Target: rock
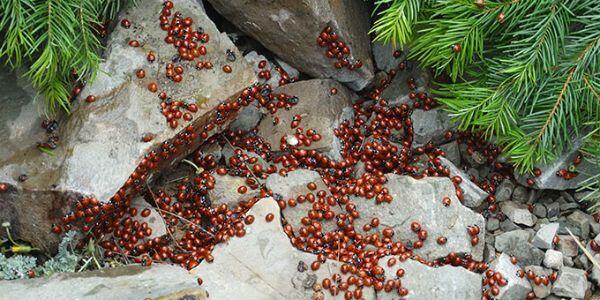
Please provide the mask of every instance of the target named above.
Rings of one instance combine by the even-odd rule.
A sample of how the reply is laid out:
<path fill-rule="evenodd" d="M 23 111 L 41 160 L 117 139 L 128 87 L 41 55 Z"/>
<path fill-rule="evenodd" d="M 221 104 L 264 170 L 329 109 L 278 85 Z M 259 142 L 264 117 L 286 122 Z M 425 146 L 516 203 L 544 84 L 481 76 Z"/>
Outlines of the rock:
<path fill-rule="evenodd" d="M 557 202 L 551 202 L 553 203 L 545 204 L 547 211 L 547 216 L 549 219 L 552 218 L 558 217 L 560 213 L 560 204 Z"/>
<path fill-rule="evenodd" d="M 205 291 L 197 285 L 197 277 L 179 266 L 164 264 L 155 264 L 150 267 L 143 267 L 135 265 L 75 273 L 57 273 L 49 277 L 41 277 L 33 279 L 25 279 L 10 281 L 0 281 L 0 287 L 3 299 L 84 299 L 88 300 L 95 299 L 113 299 L 118 300 L 156 298 L 169 296 L 174 293 L 192 294 L 198 296 L 194 299 L 201 300 L 208 299 Z"/>
<path fill-rule="evenodd" d="M 568 181 L 556 175 L 556 172 L 562 169 L 569 169 L 573 161 L 580 153 L 579 149 L 583 145 L 583 141 L 581 138 L 577 138 L 572 144 L 569 150 L 554 159 L 547 165 L 538 166 L 542 173 L 540 176 L 536 177 L 531 176 L 528 174 L 519 174 L 515 173 L 515 177 L 521 184 L 526 185 L 527 178 L 532 178 L 534 182 L 533 188 L 540 189 L 565 190 L 570 189 L 575 189 L 581 185 L 585 180 L 596 174 L 600 173 L 600 170 L 590 162 L 584 159 L 582 161 L 576 168 L 578 175 Z"/>
<path fill-rule="evenodd" d="M 428 142 L 440 143 L 440 142 L 444 141 L 444 136 L 446 132 L 455 128 L 455 124 L 451 122 L 448 113 L 441 108 L 433 108 L 435 109 L 428 110 L 416 109 L 412 112 L 411 117 L 413 124 L 413 129 L 414 133 L 413 138 L 413 147 L 423 146 Z"/>
<path fill-rule="evenodd" d="M 573 257 L 564 256 L 563 254 L 563 265 L 569 267 L 574 267 L 574 262 L 572 258 Z"/>
<path fill-rule="evenodd" d="M 518 261 L 524 265 L 540 265 L 544 257 L 544 252 L 535 247 L 530 242 L 529 244 L 530 234 L 524 230 L 513 230 L 515 231 L 506 232 L 496 236 L 495 246 L 496 250 L 508 255 L 515 256 L 518 260 Z"/>
<path fill-rule="evenodd" d="M 498 202 L 502 202 L 510 200 L 514 189 L 515 187 L 514 183 L 510 180 L 508 179 L 504 179 L 496 189 L 496 193 L 495 194 L 497 203 Z"/>
<path fill-rule="evenodd" d="M 591 216 L 586 214 L 579 210 L 575 210 L 571 215 L 567 216 L 567 222 L 575 226 L 579 229 L 581 233 L 580 237 L 584 239 L 587 239 L 589 235 L 590 231 L 590 224 L 595 222 L 594 218 Z"/>
<path fill-rule="evenodd" d="M 551 223 L 542 225 L 535 235 L 532 241 L 533 245 L 541 249 L 549 249 L 553 248 L 553 242 L 552 244 L 553 239 L 557 232 L 559 227 L 559 223 Z"/>
<path fill-rule="evenodd" d="M 592 269 L 591 276 L 591 280 L 597 285 L 595 286 L 600 286 L 600 269 L 596 267 L 593 267 Z M 600 261 L 600 254 L 594 254 L 594 257 L 596 261 Z"/>
<path fill-rule="evenodd" d="M 535 204 L 533 208 L 533 214 L 538 217 L 541 218 L 545 218 L 547 215 L 547 211 L 546 207 L 542 204 Z"/>
<path fill-rule="evenodd" d="M 293 247 L 283 230 L 279 213 L 279 207 L 273 198 L 265 198 L 258 201 L 247 214 L 256 216 L 253 224 L 246 226 L 247 233 L 244 237 L 231 239 L 227 244 L 218 244 L 213 251 L 214 261 L 210 263 L 202 263 L 191 272 L 204 280 L 202 287 L 206 289 L 212 299 L 312 299 L 314 293 L 313 284 L 322 282 L 324 278 L 331 278 L 334 273 L 340 273 L 341 262 L 329 260 L 322 264 L 316 272 L 309 268 L 300 273 L 297 266 L 302 263 L 308 266 L 317 259 L 316 255 L 303 252 Z M 375 299 L 374 289 L 364 287 L 363 292 L 364 299 Z M 276 216 L 273 221 L 267 222 L 264 217 L 271 212 Z M 347 279 L 348 275 L 342 275 L 342 281 Z M 330 299 L 330 293 L 324 293 L 324 296 Z M 338 295 L 336 299 L 343 298 L 343 293 Z"/>
<path fill-rule="evenodd" d="M 409 226 L 413 222 L 421 223 L 422 229 L 427 230 L 429 238 L 425 241 L 422 248 L 413 250 L 413 252 L 428 260 L 444 257 L 451 252 L 459 254 L 471 254 L 475 260 L 481 260 L 483 255 L 484 242 L 484 220 L 482 216 L 463 206 L 456 197 L 453 185 L 448 178 L 440 178 L 428 177 L 418 180 L 408 176 L 402 176 L 386 173 L 387 183 L 383 186 L 388 188 L 389 192 L 393 199 L 390 203 L 375 204 L 375 200 L 356 197 L 350 197 L 360 213 L 360 218 L 356 219 L 354 224 L 357 231 L 361 231 L 364 224 L 369 223 L 372 218 L 378 217 L 381 223 L 394 229 L 394 237 L 405 242 L 416 240 L 416 236 Z M 468 234 L 467 227 L 475 225 L 480 227 L 479 242 L 476 246 L 471 246 L 471 238 Z M 443 245 L 438 245 L 435 240 L 439 237 L 447 237 L 447 242 Z M 447 208 L 442 202 L 442 198 L 448 196 L 451 200 L 451 204 Z M 376 230 L 383 230 L 384 226 L 379 226 Z"/>
<path fill-rule="evenodd" d="M 272 191 L 276 198 L 286 201 L 291 198 L 296 198 L 301 195 L 305 195 L 309 193 L 315 194 L 319 191 L 324 190 L 327 195 L 331 195 L 327 187 L 323 182 L 319 174 L 315 171 L 304 169 L 298 169 L 287 173 L 285 177 L 277 173 L 269 175 L 266 181 L 266 187 Z M 308 212 L 312 209 L 312 204 L 307 201 L 300 203 L 298 202 L 296 207 L 287 206 L 281 213 L 286 220 L 296 231 L 303 227 L 301 219 L 308 216 Z M 323 232 L 326 233 L 338 229 L 335 220 L 322 220 Z M 338 205 L 330 206 L 330 208 L 335 214 L 339 214 L 342 210 Z M 316 188 L 314 191 L 309 189 L 307 185 L 312 182 L 316 184 Z"/>
<path fill-rule="evenodd" d="M 591 263 L 585 254 L 581 254 L 574 259 L 574 263 L 576 267 L 576 268 L 580 269 L 589 270 L 587 269 L 591 268 Z"/>
<path fill-rule="evenodd" d="M 254 197 L 259 196 L 259 190 L 254 190 L 246 184 L 246 179 L 241 177 L 228 175 L 215 175 L 214 189 L 208 191 L 208 195 L 212 205 L 227 204 L 229 208 L 234 208 L 240 201 L 247 201 Z M 238 192 L 238 187 L 245 186 L 248 192 L 242 194 Z"/>
<path fill-rule="evenodd" d="M 239 159 L 243 156 L 247 155 L 249 160 L 252 159 L 256 159 L 256 164 L 261 165 L 265 170 L 269 165 L 263 157 L 255 152 L 246 150 L 241 148 L 235 147 L 233 145 L 226 143 L 222 149 L 222 155 L 225 162 L 227 166 L 230 166 L 232 162 L 232 158 Z M 251 164 L 248 162 L 249 166 Z"/>
<path fill-rule="evenodd" d="M 487 263 L 489 263 L 495 259 L 497 258 L 496 253 L 494 248 L 492 244 L 487 244 L 486 242 L 486 245 L 484 249 L 484 257 L 483 261 L 484 261 Z"/>
<path fill-rule="evenodd" d="M 527 189 L 526 189 L 522 186 L 516 186 L 513 192 L 512 196 L 512 200 L 516 202 L 524 204 L 527 203 L 528 199 L 528 194 Z"/>
<path fill-rule="evenodd" d="M 510 220 L 517 224 L 525 225 L 530 227 L 534 225 L 535 223 L 534 217 L 528 209 L 527 205 L 511 201 L 506 201 L 501 203 L 500 204 L 501 210 Z"/>
<path fill-rule="evenodd" d="M 486 229 L 491 232 L 492 232 L 500 228 L 500 223 L 498 219 L 496 218 L 489 218 L 487 221 L 486 225 Z"/>
<path fill-rule="evenodd" d="M 477 274 L 469 271 L 463 268 L 447 265 L 442 267 L 434 268 L 428 266 L 411 259 L 398 263 L 392 267 L 387 266 L 387 260 L 385 257 L 379 260 L 379 266 L 383 268 L 387 279 L 395 279 L 397 270 L 401 268 L 405 270 L 405 275 L 401 279 L 402 286 L 408 289 L 408 294 L 405 299 L 467 299 L 479 300 L 482 296 L 481 277 Z M 377 299 L 385 300 L 390 299 L 399 299 L 397 293 L 393 292 L 391 293 L 377 293 Z"/>
<path fill-rule="evenodd" d="M 392 43 L 385 43 L 378 41 L 373 41 L 371 45 L 376 69 L 385 71 L 387 72 L 393 69 L 397 69 L 399 63 L 403 61 L 406 57 L 406 51 L 402 51 L 402 49 L 398 49 L 393 46 Z M 394 52 L 398 50 L 402 53 L 399 57 L 394 57 Z"/>
<path fill-rule="evenodd" d="M 279 81 L 281 77 L 280 73 L 275 70 L 275 65 L 264 56 L 259 54 L 255 51 L 251 51 L 244 55 L 245 60 L 252 66 L 255 73 L 257 77 L 259 82 L 271 85 L 271 87 L 275 87 L 279 86 Z M 271 77 L 267 80 L 258 77 L 260 71 L 270 71 Z M 264 60 L 266 64 L 264 68 L 259 68 L 259 63 Z"/>
<path fill-rule="evenodd" d="M 290 65 L 281 59 L 277 57 L 274 58 L 277 64 L 287 73 L 290 78 L 297 78 L 300 76 L 300 72 L 295 68 Z"/>
<path fill-rule="evenodd" d="M 533 290 L 537 298 L 543 298 L 548 297 L 551 293 L 552 285 L 551 281 L 547 286 L 543 284 L 536 285 L 534 280 L 529 280 Z M 524 269 L 525 272 L 532 271 L 538 276 L 542 277 L 546 277 L 551 275 L 553 271 L 539 266 L 526 266 Z"/>
<path fill-rule="evenodd" d="M 572 211 L 578 208 L 579 208 L 579 204 L 570 202 L 571 203 L 565 203 L 560 205 L 560 210 L 563 211 Z"/>
<path fill-rule="evenodd" d="M 257 103 L 253 103 L 240 109 L 240 111 L 236 119 L 232 121 L 229 127 L 232 131 L 241 130 L 245 132 L 249 131 L 253 129 L 258 125 L 260 121 L 265 115 L 257 105 Z"/>
<path fill-rule="evenodd" d="M 583 299 L 585 296 L 588 289 L 588 283 L 586 278 L 585 271 L 568 267 L 563 267 L 560 272 L 557 279 L 554 284 L 552 289 L 552 293 L 558 296 Z"/>
<path fill-rule="evenodd" d="M 332 78 L 347 85 L 355 90 L 360 90 L 368 84 L 374 76 L 373 63 L 370 56 L 369 27 L 369 17 L 370 9 L 368 5 L 362 1 L 358 0 L 345 1 L 341 2 L 331 0 L 314 2 L 308 1 L 264 2 L 259 5 L 249 5 L 243 2 L 233 2 L 226 0 L 209 0 L 218 12 L 244 32 L 255 39 L 279 57 L 302 72 L 318 78 Z M 339 40 L 345 42 L 351 50 L 350 60 L 359 60 L 364 64 L 361 68 L 350 70 L 346 68 L 336 69 L 333 64 L 338 60 L 328 58 L 326 54 L 327 48 L 320 47 L 316 41 L 320 33 L 329 25 L 333 30 L 339 36 Z"/>
<path fill-rule="evenodd" d="M 453 141 L 448 143 L 447 143 L 440 146 L 438 148 L 442 150 L 447 154 L 444 156 L 456 166 L 461 164 L 461 158 L 459 148 L 457 141 Z"/>
<path fill-rule="evenodd" d="M 557 270 L 562 268 L 563 266 L 563 254 L 559 251 L 548 249 L 545 254 L 543 262 L 544 266 Z"/>
<path fill-rule="evenodd" d="M 134 25 L 129 30 L 117 25 L 109 37 L 103 61 L 94 82 L 87 84 L 73 108 L 69 117 L 59 128 L 60 144 L 51 157 L 41 152 L 33 145 L 28 145 L 27 150 L 20 149 L 18 157 L 0 157 L 0 182 L 7 182 L 11 187 L 10 192 L 0 195 L 0 221 L 9 221 L 13 226 L 15 236 L 48 251 L 56 250 L 58 237 L 50 234 L 53 222 L 57 224 L 76 198 L 82 195 L 93 196 L 103 202 L 108 201 L 121 188 L 143 159 L 144 155 L 167 141 L 174 139 L 185 127 L 181 125 L 175 130 L 170 128 L 160 110 L 157 95 L 148 91 L 147 85 L 156 78 L 159 68 L 172 58 L 176 51 L 163 41 L 166 34 L 157 24 L 157 15 L 163 7 L 163 0 L 149 0 L 142 5 L 132 6 L 124 10 L 121 16 L 126 16 Z M 221 101 L 235 95 L 254 82 L 254 75 L 250 66 L 242 58 L 230 63 L 223 54 L 228 49 L 239 55 L 235 46 L 226 35 L 220 33 L 197 1 L 182 0 L 176 2 L 177 10 L 182 11 L 194 20 L 194 26 L 202 26 L 210 36 L 210 50 L 204 58 L 214 64 L 213 70 L 196 71 L 188 67 L 193 63 L 182 63 L 188 73 L 180 83 L 174 84 L 164 76 L 159 76 L 157 82 L 160 91 L 166 91 L 170 97 L 187 102 L 195 102 L 200 106 L 189 123 L 197 130 L 207 124 L 214 109 Z M 191 144 L 177 149 L 177 155 L 162 160 L 154 171 L 159 172 L 171 163 L 188 154 L 201 143 L 199 138 Z M 153 74 L 143 79 L 136 78 L 133 73 L 140 68 L 144 68 L 147 74 Z M 148 51 L 155 51 L 156 61 L 150 65 L 146 58 Z M 220 70 L 225 63 L 232 65 L 233 73 L 227 74 Z M 135 48 L 128 45 L 130 39 L 138 39 L 143 46 Z M 96 101 L 90 104 L 82 100 L 89 95 L 96 95 Z M 22 183 L 16 179 L 22 174 L 27 174 L 29 179 Z M 144 135 L 154 136 L 150 142 L 141 141 Z M 152 179 L 151 172 L 146 178 Z M 216 130 L 224 129 L 217 126 Z"/>
<path fill-rule="evenodd" d="M 500 293 L 494 298 L 499 300 L 506 299 L 525 299 L 527 294 L 531 291 L 531 285 L 526 278 L 520 278 L 517 274 L 519 267 L 511 262 L 510 256 L 505 253 L 503 253 L 490 264 L 490 268 L 495 271 L 500 273 L 507 281 L 507 285 L 503 287 L 500 287 Z"/>
<path fill-rule="evenodd" d="M 578 254 L 579 250 L 578 246 L 575 240 L 572 236 L 568 235 L 559 235 L 559 241 L 557 249 L 565 255 L 565 256 L 572 257 L 576 256 Z"/>
<path fill-rule="evenodd" d="M 400 106 L 403 104 L 411 104 L 412 100 L 409 98 L 409 94 L 412 90 L 408 88 L 407 82 L 410 78 L 414 79 L 416 87 L 415 92 L 424 92 L 428 89 L 430 80 L 427 72 L 417 67 L 412 67 L 413 62 L 409 62 L 410 68 L 404 71 L 399 71 L 395 77 L 391 81 L 389 85 L 385 88 L 381 94 L 381 98 L 387 100 L 389 106 Z"/>
<path fill-rule="evenodd" d="M 288 84 L 274 90 L 277 92 L 295 96 L 299 98 L 298 104 L 288 110 L 280 109 L 273 117 L 279 118 L 279 124 L 275 125 L 271 117 L 263 118 L 258 127 L 259 133 L 272 147 L 273 152 L 280 150 L 281 137 L 288 135 L 293 136 L 296 130 L 289 125 L 296 114 L 301 116 L 300 126 L 305 130 L 312 129 L 321 135 L 321 140 L 312 142 L 311 146 L 304 146 L 303 149 L 314 149 L 328 155 L 335 160 L 341 160 L 341 145 L 339 140 L 334 134 L 334 130 L 345 120 L 353 120 L 352 100 L 358 96 L 336 81 L 325 79 L 315 79 Z M 336 88 L 338 92 L 334 95 L 330 92 L 332 88 Z"/>
<path fill-rule="evenodd" d="M 138 221 L 141 223 L 146 222 L 151 230 L 152 228 L 152 234 L 146 238 L 151 239 L 162 236 L 167 234 L 165 221 L 158 211 L 143 198 L 138 196 L 132 200 L 132 204 L 131 207 L 137 209 L 138 213 L 133 219 L 134 221 Z M 145 209 L 149 209 L 150 213 L 147 217 L 142 217 L 141 214 Z"/>
<path fill-rule="evenodd" d="M 451 177 L 458 176 L 462 178 L 462 181 L 459 186 L 463 192 L 463 204 L 468 207 L 473 208 L 477 207 L 487 198 L 488 194 L 471 181 L 467 175 L 455 166 L 447 159 L 443 157 L 439 157 L 442 166 L 449 169 Z"/>
<path fill-rule="evenodd" d="M 521 228 L 510 220 L 511 219 L 506 219 L 500 223 L 500 227 L 501 231 L 506 232 L 512 231 L 515 230 L 520 230 Z"/>

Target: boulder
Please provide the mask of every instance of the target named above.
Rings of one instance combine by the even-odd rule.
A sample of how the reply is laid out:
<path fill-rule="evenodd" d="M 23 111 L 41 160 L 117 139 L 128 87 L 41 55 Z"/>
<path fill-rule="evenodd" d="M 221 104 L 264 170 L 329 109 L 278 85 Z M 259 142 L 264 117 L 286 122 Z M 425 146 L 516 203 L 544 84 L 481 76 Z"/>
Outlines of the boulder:
<path fill-rule="evenodd" d="M 457 141 L 453 141 L 439 146 L 439 149 L 444 151 L 446 155 L 445 156 L 448 160 L 452 162 L 455 166 L 461 164 L 461 158 L 460 153 L 459 146 Z"/>
<path fill-rule="evenodd" d="M 277 203 L 273 198 L 265 198 L 258 201 L 247 214 L 255 216 L 255 222 L 246 227 L 247 234 L 242 238 L 233 238 L 226 244 L 217 245 L 213 251 L 214 261 L 211 263 L 203 262 L 191 272 L 204 280 L 203 286 L 212 299 L 312 299 L 315 294 L 313 285 L 340 272 L 341 262 L 330 260 L 325 261 L 316 272 L 309 268 L 299 268 L 299 265 L 310 266 L 312 262 L 318 260 L 316 255 L 303 252 L 293 247 L 283 230 Z M 374 289 L 363 287 L 363 299 L 375 299 Z M 273 221 L 267 222 L 264 217 L 270 213 L 276 216 Z M 327 299 L 333 299 L 327 290 L 322 294 Z M 343 293 L 339 293 L 335 299 L 343 299 Z M 342 280 L 346 280 L 349 275 L 342 275 Z"/>
<path fill-rule="evenodd" d="M 155 264 L 150 267 L 143 267 L 135 265 L 75 273 L 57 273 L 49 277 L 43 277 L 32 279 L 25 279 L 10 281 L 0 281 L 0 287 L 3 299 L 78 299 L 93 300 L 112 299 L 116 300 L 139 299 L 185 299 L 183 298 L 169 298 L 172 294 L 194 295 L 196 300 L 203 300 L 208 299 L 206 292 L 198 286 L 197 277 L 179 266 L 164 264 Z"/>
<path fill-rule="evenodd" d="M 509 255 L 503 253 L 495 259 L 490 265 L 490 269 L 500 273 L 507 282 L 507 286 L 500 287 L 500 291 L 498 295 L 493 298 L 501 300 L 525 299 L 527 294 L 532 290 L 531 285 L 525 277 L 522 278 L 517 275 L 517 271 L 520 269 L 518 265 L 513 264 Z"/>
<path fill-rule="evenodd" d="M 194 26 L 201 26 L 210 37 L 208 54 L 204 58 L 215 64 L 212 70 L 194 70 L 192 62 L 180 63 L 186 71 L 182 81 L 175 84 L 164 76 L 164 64 L 170 62 L 176 52 L 172 46 L 163 42 L 166 34 L 158 25 L 157 17 L 163 6 L 163 0 L 148 0 L 143 5 L 131 6 L 121 13 L 121 18 L 128 18 L 133 25 L 128 29 L 118 25 L 108 38 L 105 56 L 95 81 L 84 88 L 68 119 L 59 126 L 60 145 L 51 156 L 41 152 L 32 144 L 26 149 L 18 149 L 19 156 L 0 156 L 0 181 L 10 185 L 9 193 L 0 194 L 0 221 L 10 221 L 15 236 L 48 251 L 55 250 L 59 240 L 49 233 L 53 223 L 58 223 L 72 202 L 82 195 L 95 197 L 101 201 L 108 201 L 125 183 L 149 151 L 158 147 L 164 142 L 174 139 L 184 126 L 190 124 L 197 130 L 207 124 L 214 109 L 221 101 L 235 95 L 254 82 L 255 77 L 251 67 L 242 58 L 232 62 L 226 60 L 225 51 L 229 49 L 241 57 L 235 46 L 225 34 L 220 33 L 197 1 L 189 0 L 175 1 L 175 8 L 194 20 Z M 176 130 L 170 128 L 160 110 L 159 100 L 156 94 L 150 92 L 147 87 L 152 80 L 157 82 L 159 91 L 165 91 L 170 97 L 189 103 L 197 103 L 199 108 L 191 121 L 179 126 Z M 189 153 L 201 141 L 197 139 L 173 156 L 160 162 L 156 171 L 168 167 L 169 163 Z M 138 79 L 135 75 L 136 69 L 145 68 L 146 78 Z M 149 51 L 155 52 L 156 62 L 149 63 L 146 57 Z M 141 47 L 130 47 L 127 42 L 134 39 L 140 41 Z M 95 103 L 86 103 L 83 99 L 92 94 L 96 97 Z M 234 69 L 230 74 L 221 70 L 226 63 Z M 29 178 L 24 182 L 17 180 L 23 173 Z M 141 141 L 143 136 L 153 136 L 150 142 Z"/>
<path fill-rule="evenodd" d="M 229 208 L 234 208 L 241 201 L 246 201 L 259 195 L 259 190 L 254 190 L 246 184 L 246 179 L 241 177 L 228 175 L 220 175 L 216 174 L 215 177 L 214 188 L 208 191 L 209 199 L 213 205 L 227 204 Z M 247 191 L 244 193 L 238 193 L 238 188 L 242 186 L 245 186 Z"/>
<path fill-rule="evenodd" d="M 593 217 L 585 213 L 580 210 L 576 210 L 567 217 L 567 222 L 579 229 L 580 233 L 580 238 L 587 239 L 590 233 L 590 224 L 596 223 Z"/>
<path fill-rule="evenodd" d="M 456 197 L 454 186 L 448 178 L 434 177 L 428 177 L 418 180 L 408 176 L 401 176 L 394 174 L 386 174 L 387 181 L 385 185 L 393 199 L 390 203 L 376 204 L 374 199 L 366 199 L 358 197 L 350 197 L 360 213 L 360 217 L 354 221 L 354 225 L 357 231 L 361 232 L 363 225 L 369 223 L 371 219 L 375 217 L 379 218 L 381 224 L 391 227 L 395 233 L 394 237 L 405 242 L 413 242 L 418 240 L 417 236 L 411 229 L 411 222 L 419 222 L 422 228 L 428 232 L 428 237 L 421 248 L 412 251 L 427 260 L 431 260 L 444 257 L 451 252 L 459 254 L 471 254 L 475 260 L 481 260 L 483 256 L 485 225 L 484 218 L 461 204 Z M 473 247 L 467 230 L 468 226 L 480 226 L 479 243 Z M 438 245 L 436 241 L 438 237 L 447 237 L 447 242 L 443 245 Z M 441 200 L 445 197 L 449 197 L 451 201 L 450 205 L 446 207 Z M 376 230 L 382 230 L 386 227 L 380 225 Z"/>
<path fill-rule="evenodd" d="M 355 94 L 336 81 L 327 79 L 313 79 L 289 84 L 275 89 L 275 92 L 298 97 L 298 103 L 288 110 L 280 109 L 272 116 L 264 118 L 258 126 L 259 135 L 263 137 L 272 147 L 272 151 L 280 151 L 281 137 L 294 136 L 296 129 L 291 127 L 294 117 L 299 115 L 301 119 L 298 126 L 304 128 L 304 132 L 310 129 L 315 130 L 317 134 L 321 135 L 321 140 L 313 141 L 310 146 L 304 145 L 298 148 L 307 149 L 315 149 L 327 155 L 336 160 L 341 160 L 341 144 L 339 140 L 334 134 L 334 130 L 345 120 L 352 120 L 353 115 L 352 104 L 353 100 L 357 98 Z M 279 118 L 279 123 L 274 125 L 273 118 Z M 338 93 L 331 93 L 332 88 L 336 89 Z"/>
<path fill-rule="evenodd" d="M 540 189 L 564 190 L 571 189 L 575 189 L 581 185 L 585 180 L 596 174 L 600 173 L 598 167 L 583 158 L 582 162 L 575 168 L 578 175 L 571 179 L 566 180 L 555 174 L 560 170 L 564 169 L 569 170 L 577 156 L 580 155 L 580 147 L 583 147 L 584 141 L 580 138 L 574 140 L 569 150 L 557 157 L 547 164 L 538 166 L 542 173 L 540 176 L 536 177 L 530 174 L 519 174 L 515 173 L 515 177 L 522 185 L 526 185 L 527 179 L 531 178 L 534 182 L 533 188 Z"/>
<path fill-rule="evenodd" d="M 509 179 L 504 179 L 496 189 L 496 193 L 495 194 L 497 203 L 498 202 L 502 202 L 510 200 L 512 195 L 515 188 L 515 184 Z"/>
<path fill-rule="evenodd" d="M 317 78 L 331 78 L 346 84 L 354 90 L 361 90 L 374 78 L 374 70 L 370 52 L 370 45 L 368 33 L 370 24 L 369 20 L 370 8 L 368 4 L 360 0 L 338 1 L 329 0 L 325 1 L 293 1 L 277 2 L 263 1 L 258 4 L 250 4 L 244 1 L 210 0 L 210 2 L 218 12 L 242 31 L 260 42 L 279 57 L 302 72 Z M 323 48 L 318 45 L 317 39 L 321 33 L 329 25 L 338 36 L 338 40 L 345 42 L 350 51 L 349 61 L 359 60 L 363 63 L 362 67 L 352 70 L 345 68 L 338 69 L 333 65 L 338 59 L 326 57 L 327 47 Z"/>
<path fill-rule="evenodd" d="M 552 293 L 558 296 L 563 297 L 583 299 L 586 295 L 586 291 L 590 288 L 586 278 L 586 271 L 578 269 L 567 267 L 563 267 L 560 272 L 557 279 L 554 283 L 552 290 Z"/>
<path fill-rule="evenodd" d="M 559 237 L 559 241 L 557 249 L 561 252 L 566 256 L 569 257 L 573 257 L 577 256 L 579 252 L 579 248 L 574 238 L 570 235 L 558 235 Z"/>
<path fill-rule="evenodd" d="M 531 234 L 524 230 L 513 230 L 515 231 L 506 232 L 496 236 L 495 245 L 496 250 L 508 255 L 515 256 L 518 260 L 518 261 L 524 265 L 540 265 L 544 257 L 544 252 L 533 246 L 529 241 Z"/>
<path fill-rule="evenodd" d="M 508 218 L 516 224 L 519 224 L 531 227 L 535 224 L 534 216 L 528 209 L 527 205 L 511 201 L 507 201 L 500 203 L 501 210 Z"/>
<path fill-rule="evenodd" d="M 463 192 L 463 204 L 468 207 L 473 208 L 478 207 L 487 197 L 489 195 L 469 179 L 469 177 L 463 171 L 458 168 L 447 159 L 443 157 L 439 157 L 442 166 L 449 169 L 450 176 L 457 176 L 461 177 L 462 181 L 459 185 Z"/>
<path fill-rule="evenodd" d="M 477 274 L 460 267 L 454 267 L 450 265 L 434 268 L 411 259 L 398 263 L 392 267 L 388 267 L 386 257 L 379 259 L 379 266 L 383 268 L 385 272 L 386 279 L 395 279 L 397 270 L 401 268 L 406 272 L 401 279 L 402 287 L 408 289 L 408 294 L 405 299 L 448 299 L 477 300 L 481 299 L 482 295 L 481 277 Z M 394 292 L 390 293 L 377 293 L 377 299 L 385 300 L 390 299 L 399 299 L 398 294 Z"/>
<path fill-rule="evenodd" d="M 541 284 L 537 285 L 535 283 L 535 277 L 534 280 L 529 280 L 533 290 L 537 298 L 544 298 L 548 297 L 551 293 L 553 283 L 550 281 L 548 285 Z M 553 270 L 544 268 L 539 266 L 527 266 L 524 268 L 524 272 L 533 271 L 536 276 L 542 277 L 546 277 L 550 276 L 553 272 Z"/>
<path fill-rule="evenodd" d="M 304 169 L 299 169 L 287 173 L 285 177 L 277 173 L 271 174 L 267 179 L 265 184 L 267 188 L 271 190 L 276 198 L 286 201 L 292 198 L 296 199 L 299 195 L 307 195 L 309 192 L 315 195 L 321 190 L 325 191 L 328 196 L 331 194 L 318 173 L 315 171 Z M 312 203 L 306 201 L 302 203 L 297 202 L 297 206 L 293 207 L 288 205 L 282 210 L 282 214 L 286 221 L 296 230 L 303 226 L 301 221 L 303 217 L 307 217 L 310 210 L 312 210 Z M 321 222 L 324 233 L 332 231 L 338 228 L 334 218 L 331 220 L 324 220 Z M 342 212 L 341 207 L 337 204 L 329 207 L 336 215 Z M 311 191 L 308 187 L 308 183 L 316 183 L 316 189 Z"/>
<path fill-rule="evenodd" d="M 153 232 L 146 238 L 151 239 L 162 236 L 167 234 L 167 229 L 166 224 L 163 218 L 160 214 L 158 210 L 147 202 L 143 197 L 139 196 L 132 200 L 131 207 L 137 209 L 137 215 L 132 219 L 135 221 L 139 221 L 140 223 L 147 222 L 148 226 Z M 141 216 L 142 211 L 146 210 L 147 208 L 151 213 L 146 217 Z"/>

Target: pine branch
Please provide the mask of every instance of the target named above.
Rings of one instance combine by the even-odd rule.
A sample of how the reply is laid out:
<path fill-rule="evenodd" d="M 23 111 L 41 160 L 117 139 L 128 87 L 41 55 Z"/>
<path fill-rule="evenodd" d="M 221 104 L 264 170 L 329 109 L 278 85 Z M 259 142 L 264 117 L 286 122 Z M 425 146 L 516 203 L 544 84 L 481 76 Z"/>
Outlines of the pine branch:
<path fill-rule="evenodd" d="M 0 2 L 0 10 L 2 13 L 0 16 L 0 32 L 5 31 L 4 40 L 0 45 L 0 57 L 7 57 L 7 63 L 16 68 L 21 66 L 24 59 L 29 58 L 27 50 L 31 48 L 33 44 L 33 38 L 30 33 L 29 26 L 26 21 L 30 18 L 29 12 L 33 6 L 31 0 L 5 0 Z"/>
<path fill-rule="evenodd" d="M 391 43 L 401 48 L 408 44 L 412 38 L 413 32 L 412 28 L 423 8 L 430 5 L 435 1 L 429 0 L 379 0 L 375 1 L 375 12 L 379 10 L 378 17 L 369 33 L 375 33 L 375 41 L 380 41 L 384 43 Z M 387 6 L 385 9 L 381 10 L 382 6 Z"/>

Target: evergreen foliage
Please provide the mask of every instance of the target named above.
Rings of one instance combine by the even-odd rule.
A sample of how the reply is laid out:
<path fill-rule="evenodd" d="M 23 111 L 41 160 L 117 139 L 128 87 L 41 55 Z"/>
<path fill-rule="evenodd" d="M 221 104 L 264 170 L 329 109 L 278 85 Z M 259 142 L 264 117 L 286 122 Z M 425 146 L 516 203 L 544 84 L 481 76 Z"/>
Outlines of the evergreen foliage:
<path fill-rule="evenodd" d="M 70 90 L 69 85 L 74 81 L 93 80 L 101 59 L 99 55 L 102 46 L 98 34 L 99 26 L 107 20 L 114 18 L 125 0 L 1 0 L 0 5 L 0 58 L 14 68 L 26 66 L 30 69 L 25 75 L 31 80 L 32 84 L 46 100 L 47 113 L 54 113 L 61 108 L 68 112 L 70 108 Z M 72 75 L 74 69 L 77 75 Z"/>
<path fill-rule="evenodd" d="M 520 172 L 531 171 L 536 164 L 548 161 L 567 148 L 576 136 L 585 137 L 590 146 L 586 148 L 587 158 L 600 166 L 600 148 L 598 144 L 598 132 L 590 134 L 600 123 L 600 6 L 597 0 L 446 0 L 428 1 L 406 0 L 376 0 L 376 13 L 378 17 L 372 29 L 376 40 L 395 43 L 398 47 L 410 47 L 409 58 L 416 60 L 424 67 L 432 68 L 439 74 L 447 74 L 450 80 L 436 83 L 435 94 L 459 123 L 461 129 L 482 131 L 502 146 L 504 155 L 508 156 Z"/>

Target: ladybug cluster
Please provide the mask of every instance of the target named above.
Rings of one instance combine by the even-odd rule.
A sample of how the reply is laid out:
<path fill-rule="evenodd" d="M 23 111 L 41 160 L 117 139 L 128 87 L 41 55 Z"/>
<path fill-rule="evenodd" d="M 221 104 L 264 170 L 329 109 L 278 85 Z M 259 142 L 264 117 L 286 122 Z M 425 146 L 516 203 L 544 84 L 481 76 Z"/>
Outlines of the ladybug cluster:
<path fill-rule="evenodd" d="M 325 27 L 317 38 L 317 44 L 323 48 L 327 48 L 325 55 L 329 58 L 338 60 L 334 64 L 335 68 L 339 69 L 346 68 L 350 70 L 354 70 L 362 67 L 362 61 L 353 59 L 351 53 L 350 49 L 346 43 L 340 39 L 337 33 L 329 26 Z"/>

